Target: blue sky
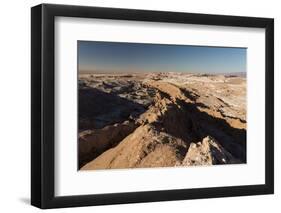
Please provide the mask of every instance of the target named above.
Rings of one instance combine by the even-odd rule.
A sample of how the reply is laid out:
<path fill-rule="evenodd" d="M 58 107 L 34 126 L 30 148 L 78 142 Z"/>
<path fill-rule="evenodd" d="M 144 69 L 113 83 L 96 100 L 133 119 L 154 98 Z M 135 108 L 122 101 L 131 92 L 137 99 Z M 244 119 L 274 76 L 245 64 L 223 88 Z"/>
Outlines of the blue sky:
<path fill-rule="evenodd" d="M 130 43 L 112 42 L 78 41 L 78 66 L 80 71 L 123 71 L 128 72 L 132 71 L 163 72 L 176 72 L 223 73 L 246 72 L 246 48 L 215 47 L 203 46 L 176 45 L 158 44 Z"/>

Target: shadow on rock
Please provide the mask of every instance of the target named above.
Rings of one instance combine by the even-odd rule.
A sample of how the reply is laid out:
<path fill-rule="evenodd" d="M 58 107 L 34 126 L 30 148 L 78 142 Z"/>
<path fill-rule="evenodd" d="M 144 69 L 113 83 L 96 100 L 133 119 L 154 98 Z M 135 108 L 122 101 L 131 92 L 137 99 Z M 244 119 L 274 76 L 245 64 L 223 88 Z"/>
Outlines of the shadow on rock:
<path fill-rule="evenodd" d="M 104 92 L 94 88 L 87 87 L 85 88 L 79 88 L 79 131 L 87 129 L 100 129 L 104 127 L 115 123 L 119 123 L 129 119 L 137 116 L 145 111 L 147 109 L 142 105 L 132 101 L 125 98 L 122 98 L 115 94 L 109 93 Z"/>

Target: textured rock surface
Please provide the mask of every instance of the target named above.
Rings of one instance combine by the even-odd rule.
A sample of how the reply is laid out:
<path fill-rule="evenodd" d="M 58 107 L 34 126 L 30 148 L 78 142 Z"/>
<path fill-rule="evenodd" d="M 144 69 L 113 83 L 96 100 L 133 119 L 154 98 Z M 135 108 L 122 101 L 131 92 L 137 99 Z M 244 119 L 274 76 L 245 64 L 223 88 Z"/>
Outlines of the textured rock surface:
<path fill-rule="evenodd" d="M 184 166 L 190 166 L 205 165 L 224 164 L 241 163 L 240 161 L 236 159 L 226 150 L 214 139 L 209 136 L 205 137 L 202 142 L 195 143 L 191 143 L 187 153 L 181 165 Z"/>
<path fill-rule="evenodd" d="M 94 160 L 84 166 L 82 169 L 93 169 L 116 168 L 123 168 L 146 167 L 154 167 L 173 166 L 177 163 L 181 162 L 182 157 L 179 153 L 182 149 L 186 150 L 187 148 L 184 142 L 177 138 L 171 136 L 163 132 L 158 132 L 155 128 L 150 125 L 145 125 L 137 128 L 133 133 L 128 136 L 117 146 L 113 148 L 108 150 L 102 154 Z"/>
<path fill-rule="evenodd" d="M 120 124 L 116 124 L 107 126 L 101 129 L 91 130 L 87 130 L 80 133 L 79 134 L 78 153 L 79 151 L 79 165 L 80 167 L 89 161 L 96 157 L 109 148 L 111 148 L 115 146 L 129 134 L 135 130 L 137 126 L 134 122 L 124 121 L 126 122 L 124 122 Z"/>
<path fill-rule="evenodd" d="M 127 75 L 122 74 L 109 74 L 89 75 L 85 74 L 80 76 L 79 99 L 79 166 L 83 170 L 115 168 L 162 167 L 246 163 L 246 81 L 244 77 L 216 75 L 200 75 L 176 73 L 148 73 Z"/>

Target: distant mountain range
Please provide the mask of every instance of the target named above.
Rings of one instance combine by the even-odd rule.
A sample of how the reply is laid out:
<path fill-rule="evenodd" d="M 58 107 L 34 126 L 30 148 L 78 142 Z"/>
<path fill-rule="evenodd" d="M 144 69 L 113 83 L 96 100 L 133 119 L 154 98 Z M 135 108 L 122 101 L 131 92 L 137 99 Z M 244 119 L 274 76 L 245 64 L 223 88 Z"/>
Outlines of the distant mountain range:
<path fill-rule="evenodd" d="M 98 74 L 115 73 L 125 73 L 123 74 L 130 73 L 167 73 L 173 73 L 173 71 L 167 71 L 163 72 L 159 71 L 153 71 L 135 70 L 130 71 L 126 70 L 81 70 L 80 69 L 79 74 Z M 194 74 L 205 75 L 223 75 L 227 77 L 246 77 L 246 72 L 239 72 L 221 73 L 211 73 L 193 72 L 175 72 L 178 73 Z"/>

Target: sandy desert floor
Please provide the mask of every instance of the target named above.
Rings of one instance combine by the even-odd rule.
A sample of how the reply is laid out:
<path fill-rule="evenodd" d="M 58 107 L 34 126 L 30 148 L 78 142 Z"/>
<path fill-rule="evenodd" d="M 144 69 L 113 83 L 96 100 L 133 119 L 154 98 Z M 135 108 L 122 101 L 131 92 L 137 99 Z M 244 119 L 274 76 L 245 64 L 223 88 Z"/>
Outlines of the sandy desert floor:
<path fill-rule="evenodd" d="M 79 138 L 78 143 L 79 169 L 84 170 L 122 168 L 137 168 L 187 166 L 246 163 L 246 76 L 170 73 L 152 73 L 108 74 L 79 74 Z"/>

